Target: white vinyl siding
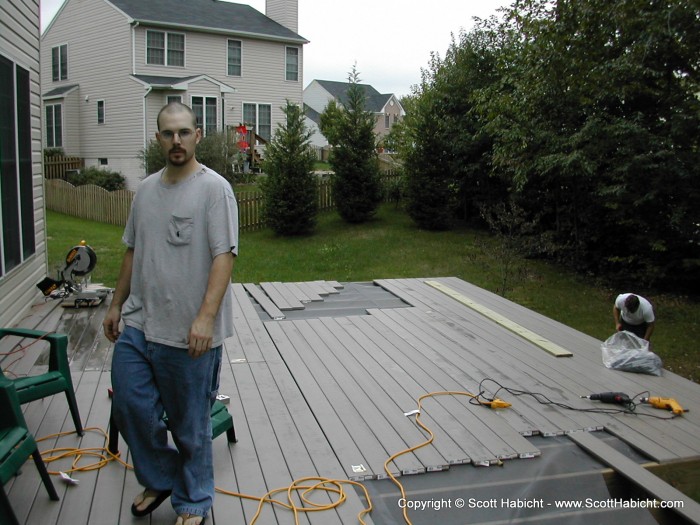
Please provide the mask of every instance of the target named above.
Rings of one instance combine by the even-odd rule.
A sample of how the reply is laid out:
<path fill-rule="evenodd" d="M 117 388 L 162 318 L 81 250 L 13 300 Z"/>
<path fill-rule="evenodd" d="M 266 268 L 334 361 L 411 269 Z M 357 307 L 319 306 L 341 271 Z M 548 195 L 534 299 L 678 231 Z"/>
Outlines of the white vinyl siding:
<path fill-rule="evenodd" d="M 298 104 L 302 103 L 303 48 L 299 46 L 299 82 L 285 82 L 286 50 L 287 44 L 283 43 L 242 38 L 233 38 L 229 35 L 187 32 L 186 37 L 186 64 L 184 68 L 165 72 L 163 66 L 146 64 L 146 31 L 152 29 L 140 26 L 134 29 L 135 56 L 137 60 L 135 68 L 136 75 L 153 75 L 187 77 L 205 74 L 224 84 L 235 88 L 236 92 L 220 95 L 218 88 L 216 93 L 219 97 L 219 113 L 218 122 L 220 130 L 223 122 L 226 127 L 235 126 L 243 122 L 242 103 L 252 101 L 271 105 L 273 130 L 285 118 L 282 109 L 287 99 Z M 241 40 L 241 77 L 228 76 L 228 40 Z M 183 94 L 182 101 L 189 104 L 192 95 L 199 96 L 213 96 L 212 91 L 204 91 L 190 86 L 187 92 Z M 110 126 L 114 124 L 115 107 L 110 94 Z M 149 122 L 148 139 L 153 136 L 150 120 Z M 165 95 L 160 106 L 166 103 Z M 148 98 L 154 97 L 154 91 Z"/>
<path fill-rule="evenodd" d="M 185 35 L 181 33 L 177 33 L 148 30 L 146 32 L 146 63 L 153 65 L 162 65 L 178 67 L 185 67 Z"/>
<path fill-rule="evenodd" d="M 304 90 L 303 95 L 303 102 L 319 113 L 323 112 L 328 104 L 334 97 L 314 79 Z"/>
<path fill-rule="evenodd" d="M 229 40 L 227 42 L 227 75 L 240 77 L 242 74 L 242 44 L 240 40 Z"/>
<path fill-rule="evenodd" d="M 0 254 L 4 267 L 0 274 L 0 326 L 15 326 L 26 314 L 29 308 L 39 300 L 40 294 L 34 285 L 47 275 L 46 244 L 43 192 L 42 151 L 43 118 L 41 108 L 39 2 L 0 2 L 0 19 L 4 28 L 0 33 L 0 61 L 6 66 L 0 74 L 0 84 L 13 85 L 14 99 L 6 99 L 0 105 L 16 107 L 14 119 L 10 120 L 6 114 L 0 115 L 0 126 L 16 137 L 14 148 L 17 163 L 14 171 L 8 170 L 6 164 L 1 168 L 2 178 L 12 179 L 19 184 L 17 193 L 10 191 L 15 196 L 13 206 L 0 205 L 3 214 L 9 213 L 11 207 L 16 207 L 19 218 L 14 235 L 22 242 L 6 241 L 19 250 L 20 262 L 12 268 L 5 262 L 6 254 Z M 50 46 L 47 50 L 46 66 L 50 73 L 45 82 L 50 85 L 51 51 Z M 0 236 L 9 230 L 9 225 L 1 221 Z M 1 152 L 0 161 L 4 164 L 11 156 Z M 8 74 L 8 62 L 13 72 Z M 8 94 L 3 91 L 2 98 Z"/>
<path fill-rule="evenodd" d="M 67 44 L 52 47 L 52 80 L 56 82 L 68 79 L 68 48 Z"/>
<path fill-rule="evenodd" d="M 286 47 L 286 68 L 285 79 L 288 81 L 299 81 L 299 48 L 295 47 Z"/>
<path fill-rule="evenodd" d="M 61 148 L 63 145 L 63 127 L 62 104 L 51 104 L 45 106 L 46 110 L 45 118 L 46 134 L 46 144 L 48 148 Z"/>

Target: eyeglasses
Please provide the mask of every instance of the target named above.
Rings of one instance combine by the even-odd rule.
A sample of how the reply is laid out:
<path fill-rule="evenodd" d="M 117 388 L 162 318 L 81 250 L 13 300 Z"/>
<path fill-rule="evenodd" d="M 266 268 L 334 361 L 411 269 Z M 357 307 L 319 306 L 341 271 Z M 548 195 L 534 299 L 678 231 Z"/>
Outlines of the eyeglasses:
<path fill-rule="evenodd" d="M 168 140 L 172 140 L 176 133 L 181 140 L 185 140 L 189 138 L 194 134 L 194 130 L 185 128 L 178 131 L 164 130 L 160 131 L 160 135 L 163 139 Z"/>

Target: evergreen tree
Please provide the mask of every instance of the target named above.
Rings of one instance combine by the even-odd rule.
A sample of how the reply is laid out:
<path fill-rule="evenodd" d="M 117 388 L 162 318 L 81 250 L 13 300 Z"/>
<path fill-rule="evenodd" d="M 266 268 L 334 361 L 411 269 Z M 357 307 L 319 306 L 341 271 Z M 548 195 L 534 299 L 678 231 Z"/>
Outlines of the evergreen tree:
<path fill-rule="evenodd" d="M 314 157 L 309 140 L 312 133 L 305 127 L 303 110 L 297 105 L 287 101 L 286 107 L 282 108 L 286 118 L 286 124 L 280 124 L 271 142 L 267 145 L 263 167 L 267 176 L 263 184 L 265 217 L 270 229 L 281 235 L 296 235 L 310 233 L 315 228 L 318 210 L 318 184 L 313 171 Z"/>
<path fill-rule="evenodd" d="M 336 105 L 332 104 L 321 116 L 321 130 L 334 147 L 330 162 L 335 173 L 332 182 L 333 193 L 336 206 L 340 215 L 346 222 L 359 223 L 367 221 L 375 214 L 381 199 L 381 189 L 374 131 L 374 115 L 365 109 L 365 92 L 359 84 L 359 76 L 355 66 L 349 76 L 350 87 L 347 92 L 347 101 L 342 110 Z"/>

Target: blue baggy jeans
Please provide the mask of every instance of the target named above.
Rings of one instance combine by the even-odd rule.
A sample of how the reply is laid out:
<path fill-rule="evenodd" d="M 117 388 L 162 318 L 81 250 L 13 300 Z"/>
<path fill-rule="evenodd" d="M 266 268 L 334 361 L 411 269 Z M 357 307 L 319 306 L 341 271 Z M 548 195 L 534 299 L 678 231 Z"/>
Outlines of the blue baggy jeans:
<path fill-rule="evenodd" d="M 158 491 L 172 490 L 171 502 L 176 514 L 207 515 L 213 503 L 214 489 L 210 409 L 218 389 L 221 360 L 221 346 L 212 349 L 201 357 L 194 359 L 183 349 L 146 341 L 144 332 L 127 325 L 116 343 L 112 361 L 113 413 L 120 432 L 129 446 L 137 479 L 142 486 Z M 169 427 L 175 446 L 169 445 L 167 431 Z M 162 419 L 163 413 L 167 414 L 168 428 Z"/>

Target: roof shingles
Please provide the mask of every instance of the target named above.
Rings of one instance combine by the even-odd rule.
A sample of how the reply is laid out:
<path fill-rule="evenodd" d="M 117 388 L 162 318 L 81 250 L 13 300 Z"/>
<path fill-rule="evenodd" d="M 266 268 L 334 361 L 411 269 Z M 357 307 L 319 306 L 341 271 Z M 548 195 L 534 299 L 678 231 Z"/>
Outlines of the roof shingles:
<path fill-rule="evenodd" d="M 146 24 L 196 28 L 234 33 L 257 35 L 264 38 L 271 38 L 293 42 L 306 43 L 306 39 L 256 10 L 248 5 L 212 0 L 107 0 L 114 6 L 136 21 Z"/>

